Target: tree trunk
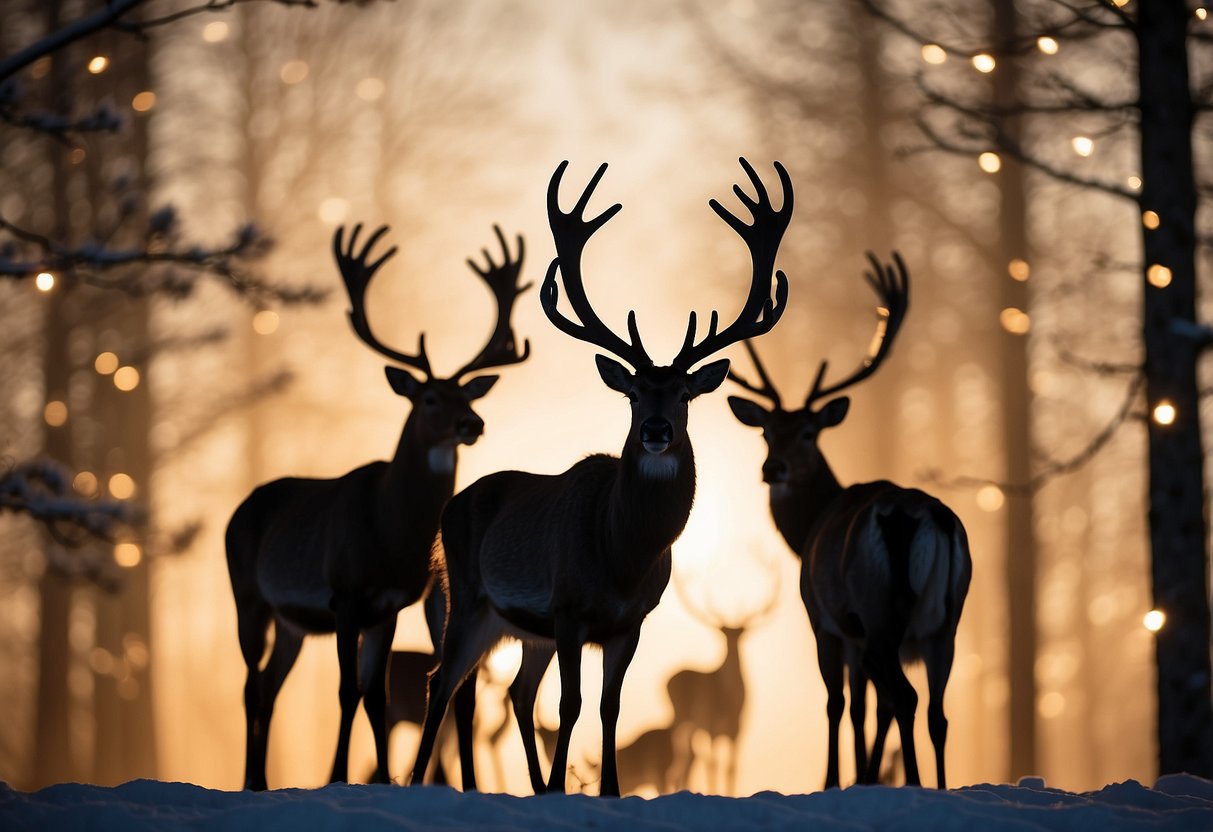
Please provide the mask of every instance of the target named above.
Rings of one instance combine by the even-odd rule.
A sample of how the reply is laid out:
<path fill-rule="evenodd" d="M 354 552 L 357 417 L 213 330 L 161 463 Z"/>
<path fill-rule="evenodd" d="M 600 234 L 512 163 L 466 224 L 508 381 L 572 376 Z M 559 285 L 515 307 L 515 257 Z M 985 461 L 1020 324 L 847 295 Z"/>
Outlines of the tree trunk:
<path fill-rule="evenodd" d="M 1037 656 L 1036 579 L 1037 571 L 1031 494 L 1011 492 L 1006 495 L 1005 575 L 1007 584 L 1009 705 L 1009 775 L 1012 782 L 1025 775 L 1037 774 L 1035 665 Z M 1031 478 L 1030 423 L 1032 398 L 1028 385 L 1027 337 L 998 329 L 1001 359 L 1000 378 L 1003 408 L 1003 434 L 1007 482 L 1025 485 Z M 1004 158 L 998 177 L 1000 196 L 998 261 L 1004 269 L 1014 258 L 1029 260 L 1025 223 L 1026 207 L 1023 167 L 1013 159 Z M 992 75 L 995 106 L 1010 111 L 1018 104 L 1018 71 L 1012 51 L 1001 48 L 998 70 Z M 994 0 L 994 42 L 1001 47 L 1015 40 L 1018 24 L 1014 0 Z M 997 275 L 1002 308 L 1029 309 L 1028 283 L 1012 279 L 1003 271 Z M 1019 144 L 1021 128 L 1019 117 L 1010 115 L 1000 125 L 1009 140 Z"/>
<path fill-rule="evenodd" d="M 1143 334 L 1149 412 L 1165 399 L 1176 408 L 1172 425 L 1148 420 L 1149 517 L 1154 603 L 1168 618 L 1156 637 L 1159 774 L 1185 772 L 1213 778 L 1213 714 L 1210 673 L 1210 632 L 1203 457 L 1197 383 L 1197 343 L 1171 331 L 1173 321 L 1196 321 L 1195 211 L 1196 199 L 1191 139 L 1193 116 L 1187 55 L 1187 31 L 1191 16 L 1183 0 L 1155 0 L 1137 5 L 1142 176 L 1141 208 L 1157 211 L 1161 223 L 1155 231 L 1143 231 L 1144 273 L 1156 264 L 1170 269 L 1171 280 L 1167 286 L 1144 285 Z"/>

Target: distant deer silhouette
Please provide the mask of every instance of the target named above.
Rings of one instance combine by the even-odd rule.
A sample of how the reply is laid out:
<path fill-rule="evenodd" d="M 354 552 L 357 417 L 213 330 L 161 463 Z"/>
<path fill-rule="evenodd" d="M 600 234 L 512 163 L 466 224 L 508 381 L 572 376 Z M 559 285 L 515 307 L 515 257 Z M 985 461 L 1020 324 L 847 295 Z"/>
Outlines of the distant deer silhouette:
<path fill-rule="evenodd" d="M 746 697 L 746 686 L 742 670 L 739 645 L 742 636 L 767 619 L 778 598 L 778 575 L 773 564 L 765 563 L 773 582 L 768 597 L 751 612 L 731 621 L 694 600 L 676 574 L 672 582 L 685 608 L 704 625 L 718 630 L 725 638 L 726 650 L 721 664 L 713 671 L 680 670 L 667 681 L 667 691 L 674 709 L 673 729 L 681 733 L 678 742 L 690 748 L 690 737 L 694 730 L 703 730 L 712 742 L 705 763 L 709 792 L 715 793 L 722 782 L 725 794 L 736 794 L 737 744 Z M 722 761 L 716 747 L 722 738 L 728 742 L 727 754 Z M 683 771 L 678 779 L 685 786 L 687 772 Z"/>
<path fill-rule="evenodd" d="M 234 512 L 226 532 L 227 561 L 237 609 L 240 646 L 248 671 L 244 694 L 247 726 L 245 788 L 266 789 L 265 768 L 268 733 L 274 702 L 307 634 L 336 632 L 340 670 L 341 723 L 331 781 L 347 780 L 349 736 L 356 707 L 363 696 L 374 735 L 379 776 L 386 783 L 385 674 L 398 612 L 421 597 L 430 581 L 430 559 L 442 508 L 453 492 L 458 444 L 473 444 L 483 432 L 483 420 L 471 409 L 471 402 L 486 394 L 498 377 L 484 374 L 461 384 L 459 379 L 470 373 L 527 360 L 529 343 L 517 354 L 509 320 L 516 297 L 526 288 L 516 285 L 524 256 L 520 237 L 517 257 L 512 257 L 500 228 L 495 229 L 503 250 L 503 262 L 497 265 L 485 251 L 486 267 L 468 262 L 493 292 L 497 306 L 497 323 L 481 353 L 445 380 L 432 374 L 422 335 L 417 355 L 402 354 L 378 342 L 370 329 L 364 306 L 365 290 L 376 271 L 397 251 L 395 247 L 368 264 L 369 252 L 388 229 L 381 226 L 356 255 L 359 224 L 345 247 L 341 228 L 334 235 L 334 255 L 351 300 L 350 322 L 360 339 L 385 357 L 423 374 L 420 380 L 405 369 L 389 365 L 385 371 L 392 389 L 412 402 L 393 460 L 373 462 L 335 479 L 283 478 L 258 487 Z M 267 629 L 272 619 L 275 633 L 271 655 L 262 671 Z"/>
<path fill-rule="evenodd" d="M 696 344 L 696 318 L 692 312 L 681 349 L 668 367 L 657 367 L 643 348 L 634 313 L 629 313 L 627 342 L 610 330 L 597 316 L 586 295 L 579 263 L 589 238 L 622 207 L 618 203 L 590 221 L 583 213 L 607 166 L 600 166 L 570 213 L 560 210 L 557 191 L 568 162 L 559 165 L 548 188 L 548 214 L 558 255 L 549 267 L 540 295 L 545 314 L 560 331 L 612 353 L 635 367 L 635 373 L 605 355 L 595 358 L 604 383 L 631 401 L 631 426 L 620 457 L 594 454 L 554 477 L 507 470 L 482 478 L 455 497 L 444 512 L 442 538 L 449 605 L 439 668 L 431 680 L 427 718 L 412 779 L 420 781 L 450 697 L 461 684 L 473 683 L 480 658 L 508 633 L 522 633 L 525 641 L 555 642 L 561 678 L 560 731 L 547 788 L 563 791 L 569 739 L 581 707 L 581 649 L 586 642 L 604 646 L 602 795 L 619 795 L 614 739 L 622 682 L 637 646 L 642 622 L 659 601 L 670 575 L 670 547 L 686 525 L 694 493 L 694 460 L 686 428 L 690 400 L 723 384 L 729 361 L 720 359 L 694 371 L 693 366 L 739 340 L 769 332 L 786 307 L 787 277 L 776 272 L 775 301 L 771 297 L 775 257 L 792 211 L 792 185 L 782 165 L 775 164 L 784 192 L 784 206 L 776 212 L 759 177 L 744 159 L 741 163 L 757 192 L 757 200 L 734 188 L 755 219 L 748 226 L 713 200 L 709 205 L 747 242 L 753 265 L 749 293 L 736 320 L 720 332 L 715 311 L 706 336 Z M 577 323 L 557 311 L 559 270 Z M 471 732 L 462 715 L 456 723 L 461 736 Z"/>
<path fill-rule="evenodd" d="M 869 377 L 886 359 L 908 308 L 908 274 L 900 257 L 894 253 L 895 269 L 868 255 L 873 270 L 865 275 L 880 299 L 879 347 L 852 374 L 831 386 L 822 386 L 828 365 L 823 361 L 802 409 L 786 411 L 752 344 L 746 344 L 762 385 L 755 385 L 732 373 L 730 379 L 773 404 L 771 410 L 743 397 L 729 397 L 729 404 L 740 422 L 761 429 L 769 451 L 761 471 L 770 488 L 771 510 L 777 526 L 790 547 L 802 558 L 801 593 L 817 642 L 819 667 L 828 693 L 829 740 L 826 788 L 838 786 L 838 731 L 844 708 L 843 667 L 848 667 L 857 772 L 861 782 L 877 783 L 885 738 L 893 715 L 898 721 L 907 784 L 920 784 L 912 731 L 918 695 L 901 669 L 901 662 L 921 658 L 926 664 L 930 698 L 927 723 L 935 751 L 938 787 L 946 788 L 944 753 L 947 729 L 942 700 L 953 660 L 955 635 L 970 581 L 971 561 L 964 525 L 947 506 L 926 493 L 882 480 L 842 487 L 818 447 L 819 432 L 842 422 L 850 405 L 848 397 L 834 398 L 816 411 L 813 405 Z M 877 690 L 877 730 L 870 759 L 866 758 L 864 727 L 866 683 L 870 677 Z"/>

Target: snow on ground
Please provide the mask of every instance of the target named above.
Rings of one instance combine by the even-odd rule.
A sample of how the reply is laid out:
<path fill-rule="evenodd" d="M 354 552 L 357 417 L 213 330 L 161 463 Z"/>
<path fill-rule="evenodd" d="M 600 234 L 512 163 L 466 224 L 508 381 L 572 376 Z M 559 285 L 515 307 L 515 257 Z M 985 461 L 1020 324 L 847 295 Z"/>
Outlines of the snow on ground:
<path fill-rule="evenodd" d="M 111 788 L 74 784 L 57 785 L 34 793 L 17 792 L 0 783 L 0 830 L 121 830 L 212 829 L 281 832 L 317 829 L 381 830 L 483 829 L 506 830 L 690 830 L 721 829 L 902 830 L 1020 832 L 1037 829 L 1106 832 L 1113 830 L 1213 830 L 1213 782 L 1182 775 L 1162 777 L 1152 790 L 1132 780 L 1079 794 L 1047 788 L 1038 780 L 1024 780 L 1019 786 L 979 785 L 948 791 L 884 787 L 859 787 L 805 795 L 785 795 L 768 792 L 739 799 L 680 793 L 652 799 L 605 799 L 581 795 L 529 797 L 487 794 L 462 794 L 446 787 L 334 785 L 315 790 L 284 789 L 260 794 L 211 790 L 188 784 L 140 780 Z"/>

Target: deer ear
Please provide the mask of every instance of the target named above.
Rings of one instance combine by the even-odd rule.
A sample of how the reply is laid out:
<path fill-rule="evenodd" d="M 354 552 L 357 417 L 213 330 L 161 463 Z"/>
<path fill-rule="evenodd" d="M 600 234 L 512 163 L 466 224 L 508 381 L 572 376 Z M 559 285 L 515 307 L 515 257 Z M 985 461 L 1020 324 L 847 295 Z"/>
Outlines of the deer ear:
<path fill-rule="evenodd" d="M 829 402 L 819 411 L 820 421 L 819 428 L 823 429 L 836 426 L 842 422 L 845 418 L 849 409 L 850 401 L 849 397 L 843 396 Z"/>
<path fill-rule="evenodd" d="M 633 387 L 634 377 L 623 365 L 603 355 L 595 355 L 597 368 L 604 383 L 611 389 L 627 395 Z"/>
<path fill-rule="evenodd" d="M 736 396 L 729 396 L 728 403 L 733 413 L 739 422 L 748 426 L 762 428 L 767 424 L 770 412 L 755 401 Z"/>
<path fill-rule="evenodd" d="M 485 395 L 493 386 L 500 377 L 496 375 L 488 375 L 475 377 L 462 386 L 462 390 L 467 396 L 469 400 L 475 400 Z"/>
<path fill-rule="evenodd" d="M 411 400 L 421 389 L 422 383 L 408 372 L 398 367 L 390 365 L 385 367 L 385 372 L 390 385 L 394 392 Z"/>
<path fill-rule="evenodd" d="M 721 359 L 704 366 L 689 375 L 688 382 L 688 390 L 692 398 L 714 391 L 723 383 L 727 376 L 730 364 L 729 359 Z"/>

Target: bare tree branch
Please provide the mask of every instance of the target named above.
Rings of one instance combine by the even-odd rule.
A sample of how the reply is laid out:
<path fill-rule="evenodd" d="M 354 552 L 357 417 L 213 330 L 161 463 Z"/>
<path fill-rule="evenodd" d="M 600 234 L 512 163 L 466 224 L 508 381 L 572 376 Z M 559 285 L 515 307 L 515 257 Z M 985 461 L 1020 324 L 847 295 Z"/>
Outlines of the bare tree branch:
<path fill-rule="evenodd" d="M 124 501 L 92 500 L 76 494 L 72 488 L 72 474 L 63 466 L 50 460 L 43 459 L 12 464 L 0 477 L 0 514 L 6 511 L 26 515 L 46 526 L 56 539 L 68 546 L 78 546 L 90 539 L 113 542 L 145 521 L 145 514 L 142 508 Z"/>

